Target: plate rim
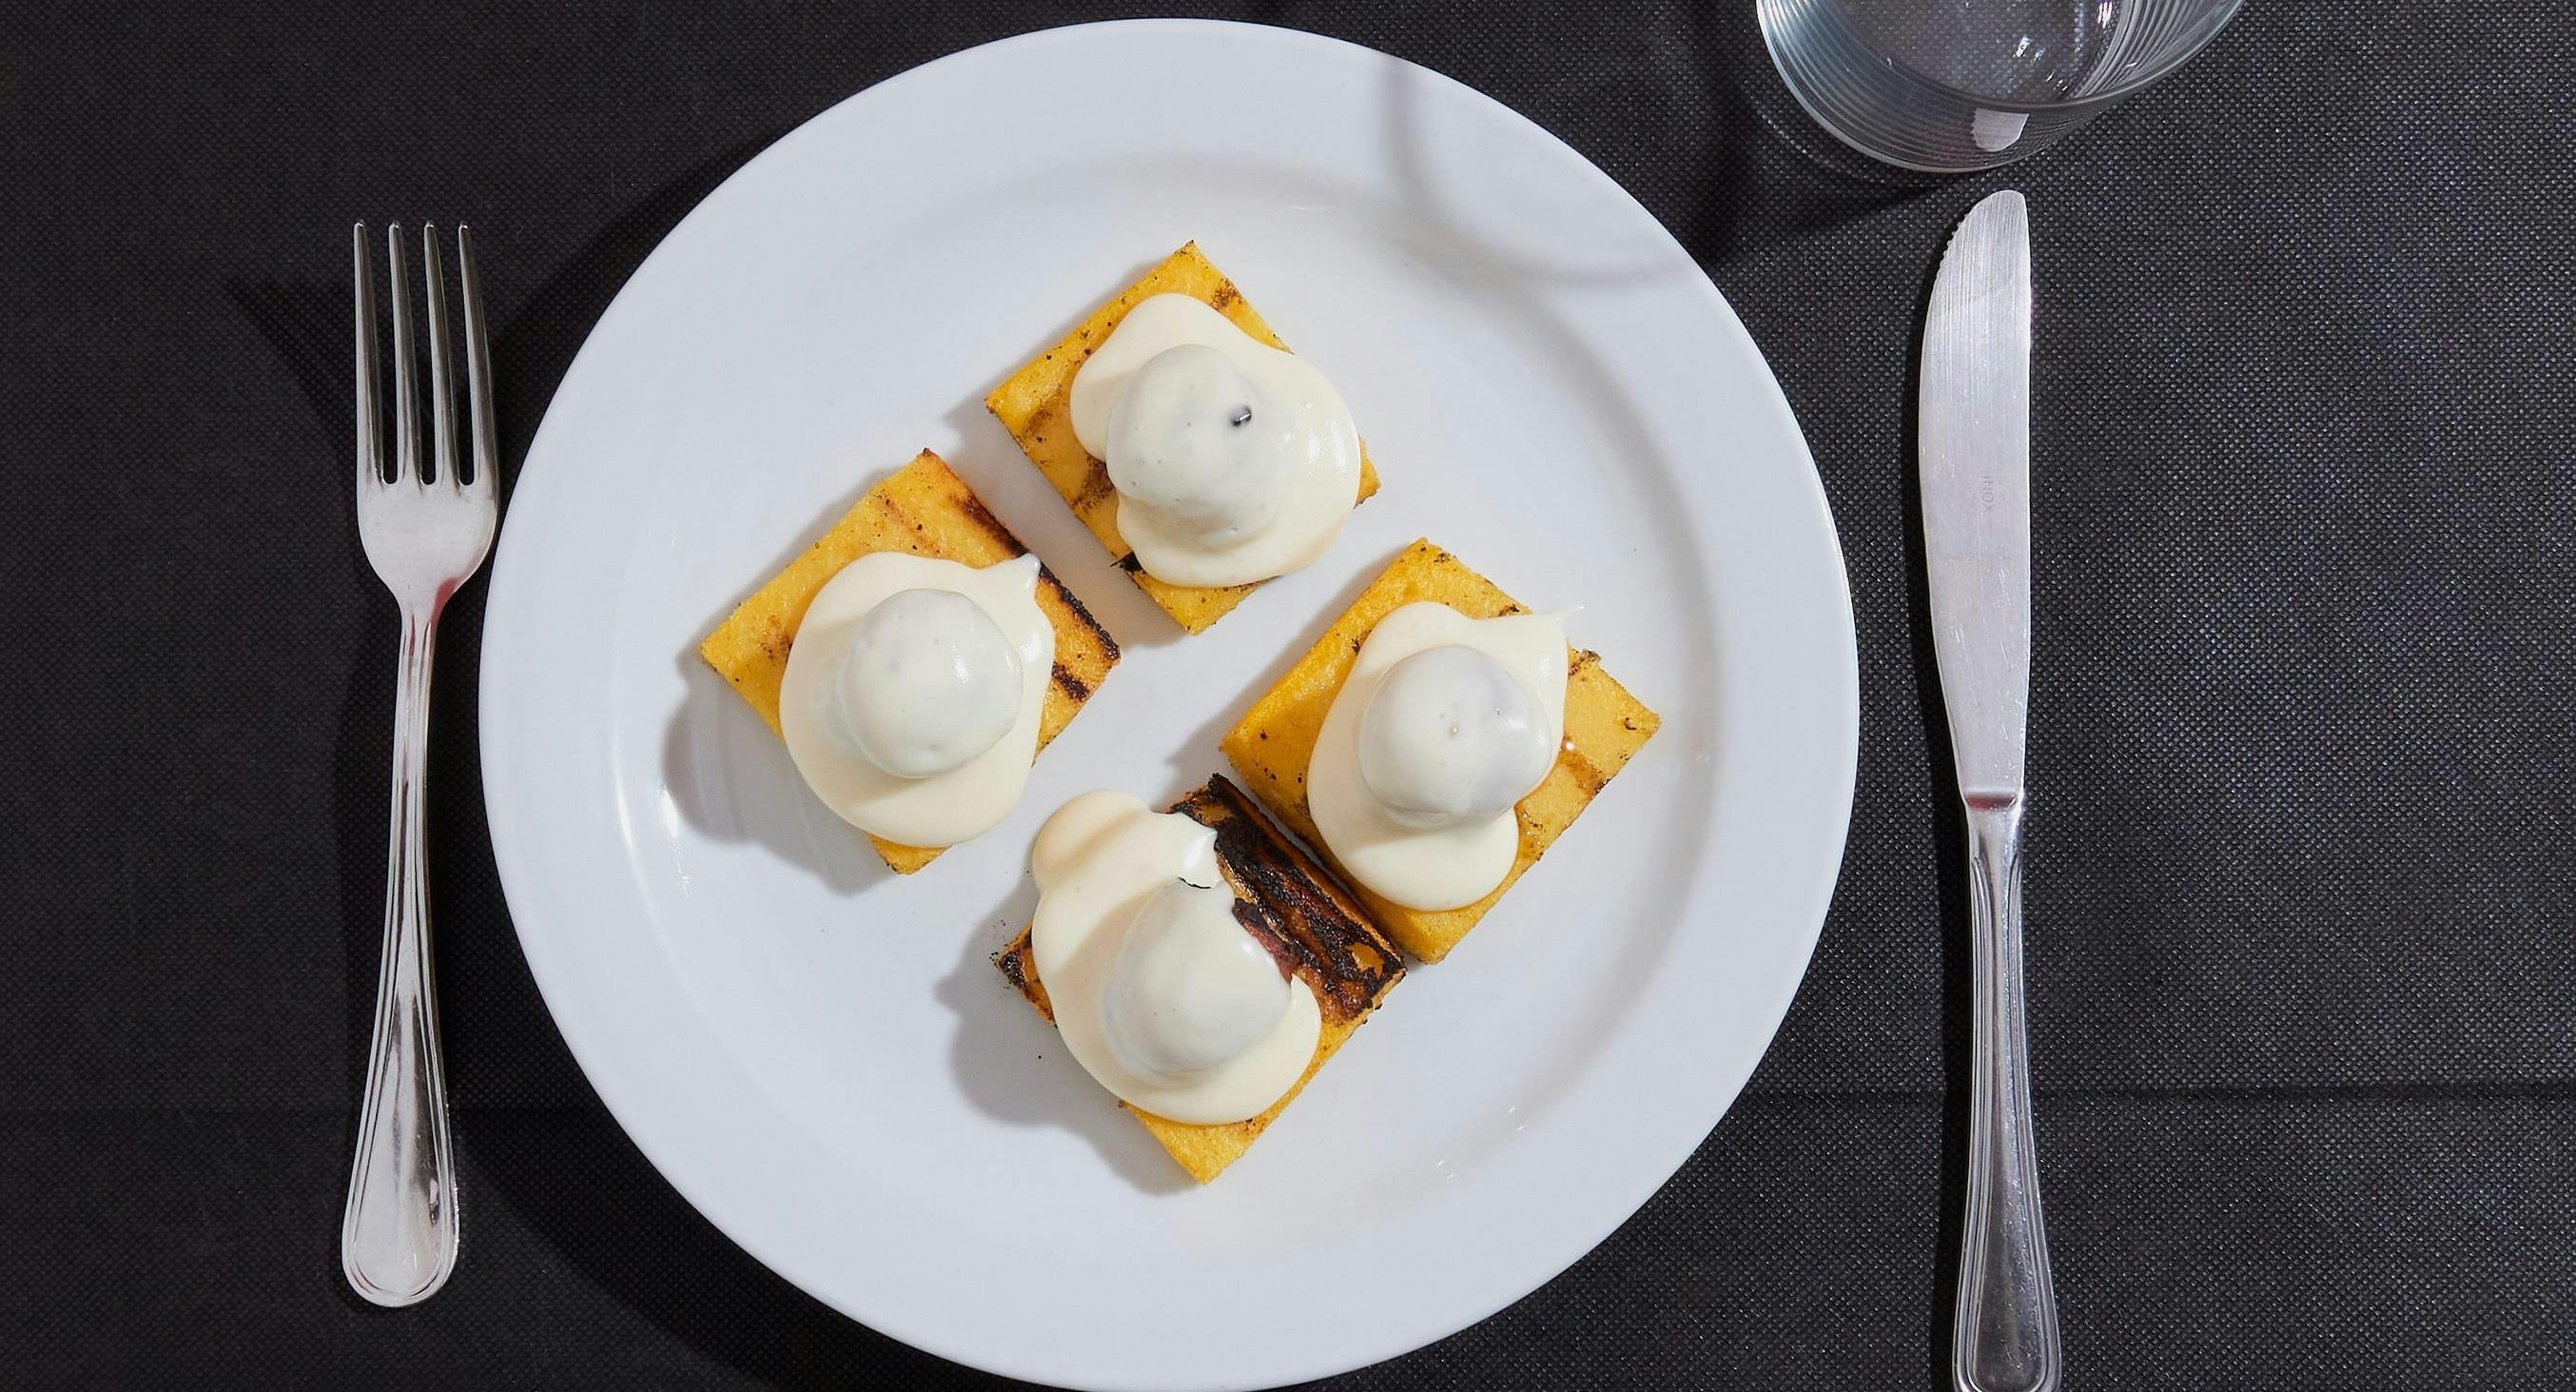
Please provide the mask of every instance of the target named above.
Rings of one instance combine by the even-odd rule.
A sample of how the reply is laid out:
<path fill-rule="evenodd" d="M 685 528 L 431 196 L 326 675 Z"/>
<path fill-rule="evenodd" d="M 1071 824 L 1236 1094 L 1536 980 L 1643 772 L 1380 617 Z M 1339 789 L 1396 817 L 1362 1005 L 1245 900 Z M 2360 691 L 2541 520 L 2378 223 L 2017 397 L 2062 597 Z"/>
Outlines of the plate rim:
<path fill-rule="evenodd" d="M 1405 1355 L 1487 1319 L 1554 1280 L 1608 1238 L 1676 1175 L 1739 1100 L 1806 979 L 1841 874 L 1857 792 L 1859 713 L 1857 632 L 1848 563 L 1814 456 L 1768 358 L 1695 257 L 1623 184 L 1554 133 L 1504 102 L 1436 69 L 1362 44 L 1285 26 L 1230 20 L 1142 17 L 1038 28 L 942 55 L 862 88 L 823 107 L 766 145 L 709 190 L 657 240 L 590 327 L 551 395 L 520 467 L 545 456 L 558 404 L 595 363 L 594 346 L 664 249 L 736 183 L 854 102 L 892 99 L 943 69 L 1003 51 L 1109 32 L 1223 31 L 1240 40 L 1402 63 L 1413 73 L 1497 113 L 1566 159 L 1692 270 L 1688 288 L 1763 369 L 1755 404 L 1776 416 L 1805 468 L 1790 471 L 1799 500 L 1823 539 L 1833 580 L 1829 647 L 1839 662 L 1832 715 L 1834 786 L 1839 788 L 1829 872 L 1802 894 L 1796 974 L 1761 1027 L 1764 1045 L 1694 1142 L 1657 1174 L 1639 1178 L 1616 1195 L 1607 1223 L 1559 1260 L 1542 1260 L 1534 1280 L 1488 1304 L 1478 1300 L 1463 1317 L 1420 1320 L 1387 1339 L 1354 1339 L 1335 1354 L 1225 1386 L 1270 1386 L 1333 1375 Z M 591 1090 L 660 1178 L 739 1248 L 810 1296 L 874 1332 L 967 1367 L 1052 1385 L 1151 1388 L 1180 1385 L 1143 1374 L 1110 1381 L 1050 1382 L 1057 1374 L 919 1331 L 890 1328 L 859 1308 L 864 1303 L 816 1277 L 805 1262 L 746 1235 L 719 1215 L 728 1205 L 678 1174 L 664 1152 L 635 1125 L 636 1099 L 602 1085 L 597 1039 L 586 1046 L 564 1023 L 560 995 L 571 983 L 553 975 L 551 956 L 532 945 L 533 866 L 534 845 L 498 793 L 509 784 L 494 769 L 501 722 L 477 722 L 486 816 L 497 870 L 523 956 L 562 1038 Z M 495 635 L 509 636 L 509 619 L 499 601 L 536 538 L 517 546 L 516 508 L 504 519 L 486 602 L 485 649 L 477 695 L 479 710 L 502 710 L 512 662 L 493 660 Z"/>

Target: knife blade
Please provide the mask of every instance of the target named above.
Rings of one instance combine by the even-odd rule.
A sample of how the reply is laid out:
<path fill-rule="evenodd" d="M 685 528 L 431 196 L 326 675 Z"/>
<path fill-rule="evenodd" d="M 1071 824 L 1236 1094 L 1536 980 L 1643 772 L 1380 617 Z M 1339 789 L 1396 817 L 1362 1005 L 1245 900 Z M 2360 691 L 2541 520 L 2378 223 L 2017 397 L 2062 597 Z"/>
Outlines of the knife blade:
<path fill-rule="evenodd" d="M 2027 211 L 2020 194 L 2006 190 L 1984 200 L 1962 221 L 1938 270 L 1924 328 L 1919 397 L 1920 484 L 1934 646 L 1965 814 L 1969 868 L 1971 999 L 1970 1140 L 1951 1371 L 1957 1392 L 2054 1392 L 2063 1363 L 2032 1131 L 2024 1001 L 2021 864 L 2030 634 L 2029 422 L 2031 331 L 2031 270 Z"/>
<path fill-rule="evenodd" d="M 1978 203 L 1954 234 L 1935 279 L 1924 329 L 1919 392 L 1920 485 L 1934 647 L 1961 790 L 1967 794 L 2017 795 L 2023 790 L 2029 659 L 2029 369 L 2031 346 L 2030 254 L 2026 206 L 2020 193 L 2006 189 Z"/>

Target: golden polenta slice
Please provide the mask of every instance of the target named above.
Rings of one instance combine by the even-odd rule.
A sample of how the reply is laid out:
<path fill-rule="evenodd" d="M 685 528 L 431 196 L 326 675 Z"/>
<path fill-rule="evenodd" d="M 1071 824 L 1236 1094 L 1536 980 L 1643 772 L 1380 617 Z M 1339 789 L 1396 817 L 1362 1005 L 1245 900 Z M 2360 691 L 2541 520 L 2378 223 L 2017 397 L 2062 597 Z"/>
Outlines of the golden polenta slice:
<path fill-rule="evenodd" d="M 1351 900 L 1308 856 L 1274 828 L 1240 789 L 1220 775 L 1170 809 L 1217 831 L 1217 860 L 1228 882 L 1253 913 L 1238 917 L 1315 992 L 1321 1010 L 1322 1028 L 1314 1058 L 1298 1083 L 1262 1114 L 1241 1122 L 1206 1125 L 1175 1122 L 1120 1102 L 1195 1180 L 1205 1185 L 1240 1157 L 1368 1016 L 1404 971 L 1396 952 Z M 1052 1024 L 1052 1005 L 1037 974 L 1027 930 L 993 959 L 1006 978 Z"/>
<path fill-rule="evenodd" d="M 1026 550 L 937 455 L 924 449 L 912 462 L 873 486 L 838 523 L 733 612 L 699 647 L 702 656 L 777 733 L 779 692 L 797 630 L 815 594 L 854 559 L 867 553 L 898 551 L 981 567 L 1017 558 Z M 1042 748 L 1066 726 L 1120 657 L 1117 645 L 1080 602 L 1042 566 L 1035 599 L 1055 630 L 1055 663 L 1042 711 L 1038 748 Z M 944 848 L 909 847 L 870 836 L 879 854 L 897 873 L 912 874 L 931 862 Z"/>
<path fill-rule="evenodd" d="M 1250 337 L 1284 351 L 1287 347 L 1226 277 L 1201 254 L 1193 240 L 1095 312 L 1061 342 L 1018 371 L 987 397 L 987 404 L 1028 456 L 1130 577 L 1187 632 L 1202 631 L 1238 604 L 1258 583 L 1227 587 L 1193 587 L 1169 584 L 1143 572 L 1117 525 L 1118 501 L 1104 462 L 1087 454 L 1075 435 L 1070 414 L 1070 392 L 1076 372 L 1136 303 L 1156 294 L 1179 293 L 1198 299 L 1222 313 Z M 1359 501 L 1377 492 L 1378 478 L 1363 443 Z"/>
<path fill-rule="evenodd" d="M 1475 619 L 1525 612 L 1509 595 L 1428 540 L 1417 540 L 1358 597 L 1309 653 L 1264 695 L 1222 741 L 1223 751 L 1270 813 L 1331 861 L 1308 807 L 1304 777 L 1321 728 L 1364 640 L 1383 616 L 1412 601 L 1437 601 Z M 1448 911 L 1419 911 L 1394 904 L 1360 887 L 1355 890 L 1375 920 L 1399 946 L 1427 963 L 1442 959 L 1566 828 L 1659 727 L 1660 719 L 1603 670 L 1595 653 L 1577 650 L 1570 656 L 1563 749 L 1542 785 L 1518 803 L 1519 845 L 1513 867 L 1498 888 L 1474 904 Z"/>

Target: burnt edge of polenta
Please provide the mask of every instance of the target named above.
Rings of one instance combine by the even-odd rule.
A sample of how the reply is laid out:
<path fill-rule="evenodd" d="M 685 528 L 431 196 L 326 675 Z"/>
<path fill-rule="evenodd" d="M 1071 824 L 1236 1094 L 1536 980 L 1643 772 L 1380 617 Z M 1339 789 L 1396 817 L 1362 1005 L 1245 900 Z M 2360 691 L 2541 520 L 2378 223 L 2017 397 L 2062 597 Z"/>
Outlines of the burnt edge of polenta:
<path fill-rule="evenodd" d="M 1271 815 L 1329 865 L 1337 864 L 1315 828 L 1305 782 L 1314 739 L 1376 622 L 1407 602 L 1432 598 L 1473 619 L 1528 612 L 1525 606 L 1452 554 L 1425 539 L 1416 539 L 1353 599 L 1306 653 L 1247 709 L 1219 745 Z M 1515 806 L 1519 843 L 1512 868 L 1502 883 L 1477 902 L 1451 910 L 1418 911 L 1391 902 L 1343 878 L 1376 925 L 1418 960 L 1441 960 L 1546 852 L 1659 727 L 1661 720 L 1615 680 L 1590 649 L 1570 649 L 1567 673 L 1567 736 L 1545 781 Z"/>
<path fill-rule="evenodd" d="M 1272 825 L 1251 797 L 1220 774 L 1172 809 L 1217 832 L 1217 861 L 1247 905 L 1261 910 L 1256 921 L 1246 919 L 1246 929 L 1317 991 L 1319 1003 L 1329 1017 L 1344 1021 L 1365 1014 L 1404 971 L 1392 945 L 1331 882 L 1324 871 Z"/>
<path fill-rule="evenodd" d="M 1169 809 L 1216 831 L 1218 865 L 1241 897 L 1237 918 L 1279 960 L 1315 991 L 1321 1012 L 1332 1022 L 1345 1023 L 1366 1015 L 1405 972 L 1398 952 L 1312 860 L 1272 824 L 1251 798 L 1223 775 L 1212 775 L 1208 782 Z M 1030 932 L 1025 930 L 992 959 L 1005 980 L 1052 1023 L 1053 1009 L 1035 969 Z"/>
<path fill-rule="evenodd" d="M 1116 641 L 1074 593 L 1060 582 L 1041 558 L 1039 579 L 1056 593 L 1071 614 L 1100 646 L 1105 663 L 1113 666 L 1123 654 Z M 1051 681 L 1078 705 L 1087 703 L 1096 686 L 1073 673 L 1060 658 L 1052 666 Z"/>
<path fill-rule="evenodd" d="M 1034 965 L 1032 936 L 1029 930 L 1023 929 L 1019 936 L 992 958 L 994 964 L 1016 992 L 1021 994 L 1051 1025 L 1054 1020 L 1051 1002 L 1036 974 Z"/>
<path fill-rule="evenodd" d="M 1099 643 L 1105 660 L 1112 665 L 1123 656 L 1118 644 L 1075 593 L 1063 584 L 1041 557 L 1039 581 L 1054 592 L 1090 636 Z M 967 489 L 960 502 L 960 508 L 973 523 L 993 537 L 1015 559 L 1029 552 L 1009 528 L 991 513 L 978 495 Z M 1050 680 L 1077 704 L 1086 703 L 1094 688 L 1070 670 L 1060 658 L 1053 665 Z M 871 494 L 881 500 L 879 505 L 901 520 L 911 519 L 888 495 Z M 911 521 L 916 533 L 925 529 L 919 521 Z"/>

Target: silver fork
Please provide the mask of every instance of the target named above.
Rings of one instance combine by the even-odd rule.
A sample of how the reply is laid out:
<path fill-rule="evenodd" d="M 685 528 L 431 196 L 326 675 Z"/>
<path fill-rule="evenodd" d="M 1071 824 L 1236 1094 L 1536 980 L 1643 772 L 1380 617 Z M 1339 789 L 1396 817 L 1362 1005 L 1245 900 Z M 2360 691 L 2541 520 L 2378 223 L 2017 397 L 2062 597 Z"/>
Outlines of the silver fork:
<path fill-rule="evenodd" d="M 387 226 L 393 348 L 395 456 L 389 477 L 380 450 L 375 316 L 366 225 L 353 227 L 356 327 L 356 511 L 364 551 L 401 611 L 401 641 L 393 749 L 391 828 L 382 961 L 367 1080 L 342 1232 L 344 1274 L 359 1295 L 380 1306 L 405 1306 L 428 1298 L 448 1280 L 458 1250 L 457 1192 L 431 971 L 423 841 L 423 795 L 434 638 L 445 603 L 482 565 L 495 532 L 497 465 L 484 311 L 470 230 L 457 228 L 473 460 L 470 479 L 458 470 L 443 274 L 435 226 L 422 227 L 435 474 L 424 468 L 402 228 Z"/>

